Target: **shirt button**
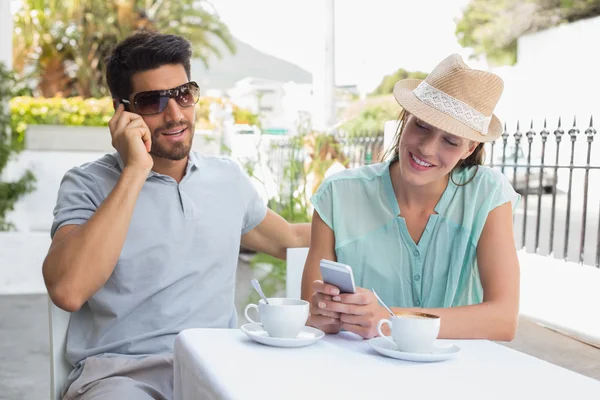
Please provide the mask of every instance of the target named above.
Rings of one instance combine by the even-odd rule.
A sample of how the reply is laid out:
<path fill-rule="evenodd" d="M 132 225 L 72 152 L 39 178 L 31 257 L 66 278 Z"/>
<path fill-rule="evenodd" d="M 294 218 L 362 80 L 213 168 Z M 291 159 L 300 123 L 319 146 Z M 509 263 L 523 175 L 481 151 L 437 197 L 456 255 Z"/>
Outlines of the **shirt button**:
<path fill-rule="evenodd" d="M 418 308 L 421 304 L 421 303 L 418 299 L 415 303 L 415 304 Z"/>
<path fill-rule="evenodd" d="M 414 280 L 417 281 L 421 280 L 420 279 L 420 274 L 419 276 L 418 274 L 414 276 Z"/>
<path fill-rule="evenodd" d="M 414 254 L 415 257 L 419 257 L 419 255 L 420 255 L 418 250 L 415 250 L 413 254 Z"/>

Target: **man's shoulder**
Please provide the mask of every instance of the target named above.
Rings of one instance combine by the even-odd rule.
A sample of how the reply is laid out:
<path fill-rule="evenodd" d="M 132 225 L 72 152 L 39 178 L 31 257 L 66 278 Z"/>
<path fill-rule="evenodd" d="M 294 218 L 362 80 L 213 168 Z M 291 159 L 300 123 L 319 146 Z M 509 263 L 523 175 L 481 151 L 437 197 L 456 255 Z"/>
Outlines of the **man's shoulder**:
<path fill-rule="evenodd" d="M 115 174 L 113 173 L 121 174 L 120 159 L 117 153 L 109 153 L 93 161 L 90 161 L 75 167 L 71 168 L 70 172 L 76 171 L 97 177 L 104 177 L 109 174 Z"/>

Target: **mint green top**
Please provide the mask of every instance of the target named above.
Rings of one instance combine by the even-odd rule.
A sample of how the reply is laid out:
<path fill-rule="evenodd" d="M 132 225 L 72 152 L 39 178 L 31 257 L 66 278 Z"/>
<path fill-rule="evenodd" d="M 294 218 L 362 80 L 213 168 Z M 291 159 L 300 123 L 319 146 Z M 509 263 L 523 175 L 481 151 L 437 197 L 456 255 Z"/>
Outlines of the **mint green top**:
<path fill-rule="evenodd" d="M 467 181 L 475 172 L 475 167 L 456 172 L 448 184 L 426 225 L 418 244 L 414 243 L 408 231 L 405 219 L 400 216 L 400 211 L 392 185 L 389 169 L 390 162 L 386 162 L 342 171 L 326 179 L 311 200 L 321 219 L 333 230 L 335 237 L 335 250 L 338 261 L 350 265 L 353 270 L 356 285 L 370 290 L 375 289 L 380 297 L 390 306 L 436 308 L 482 303 L 483 295 L 476 259 L 476 248 L 488 214 L 495 208 L 510 201 L 514 212 L 520 197 L 514 190 L 505 176 L 498 170 L 480 166 L 472 181 L 463 186 L 456 186 Z"/>

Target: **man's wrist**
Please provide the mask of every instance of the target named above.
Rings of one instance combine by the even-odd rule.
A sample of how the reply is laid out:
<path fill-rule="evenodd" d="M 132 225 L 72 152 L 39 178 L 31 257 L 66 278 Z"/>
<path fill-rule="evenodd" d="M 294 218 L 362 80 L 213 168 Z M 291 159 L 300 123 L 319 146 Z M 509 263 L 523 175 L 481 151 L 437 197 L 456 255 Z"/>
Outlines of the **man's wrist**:
<path fill-rule="evenodd" d="M 133 165 L 126 165 L 123 170 L 123 175 L 125 175 L 128 177 L 135 179 L 141 179 L 145 180 L 150 172 L 150 169 L 144 167 Z"/>

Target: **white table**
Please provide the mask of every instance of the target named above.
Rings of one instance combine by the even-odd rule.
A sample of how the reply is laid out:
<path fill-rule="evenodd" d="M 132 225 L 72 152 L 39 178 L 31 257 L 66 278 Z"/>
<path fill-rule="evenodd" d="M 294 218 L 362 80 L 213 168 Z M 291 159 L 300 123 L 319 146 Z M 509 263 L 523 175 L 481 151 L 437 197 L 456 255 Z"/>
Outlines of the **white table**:
<path fill-rule="evenodd" d="M 600 399 L 600 382 L 489 341 L 454 341 L 462 350 L 457 358 L 437 363 L 413 363 L 384 357 L 373 351 L 367 341 L 347 332 L 337 335 L 329 335 L 309 347 L 287 349 L 270 347 L 253 342 L 241 330 L 193 329 L 181 332 L 175 341 L 174 362 L 174 400 L 209 399 L 279 400 L 298 399 L 420 399 L 501 400 Z"/>

